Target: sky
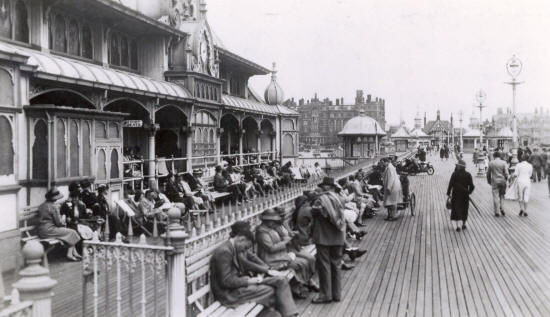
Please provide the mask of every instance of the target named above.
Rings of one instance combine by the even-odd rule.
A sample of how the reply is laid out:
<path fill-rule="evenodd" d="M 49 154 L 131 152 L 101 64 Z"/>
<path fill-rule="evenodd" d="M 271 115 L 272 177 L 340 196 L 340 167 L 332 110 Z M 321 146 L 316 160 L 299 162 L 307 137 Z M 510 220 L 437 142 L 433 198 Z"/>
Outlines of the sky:
<path fill-rule="evenodd" d="M 517 112 L 533 112 L 535 108 L 550 109 L 550 0 L 289 0 L 207 0 L 209 23 L 226 48 L 265 67 L 271 68 L 272 61 L 277 63 L 278 81 L 285 93 L 285 98 L 310 99 L 315 94 L 332 99 L 343 97 L 346 104 L 353 103 L 356 89 L 386 100 L 386 121 L 397 124 L 401 117 L 410 127 L 417 112 L 427 112 L 428 120 L 435 119 L 436 110 L 440 108 L 442 119 L 448 119 L 452 112 L 456 120 L 458 111 L 463 111 L 465 121 L 474 113 L 479 118 L 479 109 L 474 107 L 476 100 L 475 95 L 481 88 L 486 94 L 483 119 L 495 113 L 498 107 L 512 107 L 512 86 L 504 84 L 511 79 L 506 70 L 506 63 L 514 53 L 523 62 L 523 69 L 517 80 L 525 82 L 517 87 Z M 250 82 L 251 87 L 262 95 L 270 80 L 268 76 L 254 76 Z"/>

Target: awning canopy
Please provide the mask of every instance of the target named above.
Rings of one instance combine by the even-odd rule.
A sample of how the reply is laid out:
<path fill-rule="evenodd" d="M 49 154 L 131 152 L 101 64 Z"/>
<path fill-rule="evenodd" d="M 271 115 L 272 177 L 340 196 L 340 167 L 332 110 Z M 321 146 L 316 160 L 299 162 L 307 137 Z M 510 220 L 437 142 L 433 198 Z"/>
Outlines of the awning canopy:
<path fill-rule="evenodd" d="M 247 112 L 253 112 L 261 114 L 276 115 L 282 114 L 285 115 L 295 114 L 295 112 L 282 105 L 278 105 L 274 106 L 252 100 L 237 97 L 223 94 L 222 99 L 223 104 L 227 107 Z"/>
<path fill-rule="evenodd" d="M 105 67 L 98 65 L 51 54 L 45 54 L 35 50 L 20 47 L 0 42 L 0 52 L 14 52 L 18 54 L 28 56 L 27 65 L 34 68 L 35 77 L 40 78 L 105 89 L 115 90 L 130 93 L 177 100 L 189 99 L 193 96 L 183 87 L 166 81 L 157 80 L 132 73 Z"/>

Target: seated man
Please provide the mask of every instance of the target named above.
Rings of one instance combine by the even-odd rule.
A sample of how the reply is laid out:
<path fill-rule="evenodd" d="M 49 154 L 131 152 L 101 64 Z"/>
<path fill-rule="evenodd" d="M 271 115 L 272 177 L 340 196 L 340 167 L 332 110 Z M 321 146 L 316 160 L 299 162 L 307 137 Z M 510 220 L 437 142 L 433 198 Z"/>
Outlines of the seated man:
<path fill-rule="evenodd" d="M 91 239 L 92 227 L 95 223 L 92 218 L 93 214 L 91 209 L 87 209 L 85 204 L 80 198 L 80 187 L 78 183 L 74 182 L 69 184 L 69 198 L 60 206 L 60 214 L 62 218 L 62 222 L 66 224 L 67 228 L 73 229 L 79 233 L 83 239 Z"/>
<path fill-rule="evenodd" d="M 167 216 L 160 207 L 166 203 L 157 200 L 157 196 L 155 191 L 149 188 L 144 195 L 142 195 L 139 201 L 137 210 L 135 217 L 136 220 L 139 224 L 144 225 L 150 230 L 152 229 L 152 225 L 151 220 L 157 217 L 157 219 L 166 219 Z"/>
<path fill-rule="evenodd" d="M 297 316 L 297 310 L 287 280 L 275 271 L 263 269 L 271 276 L 265 278 L 261 275 L 250 277 L 250 273 L 255 272 L 252 267 L 259 268 L 263 265 L 256 260 L 251 259 L 254 234 L 246 228 L 247 224 L 239 221 L 233 224 L 230 239 L 218 247 L 213 253 L 209 263 L 210 271 L 210 287 L 215 299 L 226 306 L 234 307 L 249 302 L 254 302 L 269 308 L 274 308 L 283 316 Z"/>
<path fill-rule="evenodd" d="M 288 235 L 281 237 L 277 230 L 282 220 L 279 214 L 271 209 L 267 209 L 260 217 L 262 222 L 256 229 L 256 238 L 258 246 L 258 255 L 266 264 L 276 269 L 280 270 L 289 268 L 296 272 L 291 284 L 293 293 L 296 297 L 301 298 L 307 297 L 306 289 L 314 272 L 313 272 L 307 259 L 297 257 L 294 252 L 289 252 L 288 249 L 293 239 Z"/>
<path fill-rule="evenodd" d="M 214 189 L 218 192 L 230 192 L 231 194 L 231 199 L 234 203 L 241 199 L 241 192 L 239 187 L 237 186 L 232 186 L 224 176 L 222 173 L 222 167 L 218 165 L 215 169 L 216 174 L 214 176 Z"/>

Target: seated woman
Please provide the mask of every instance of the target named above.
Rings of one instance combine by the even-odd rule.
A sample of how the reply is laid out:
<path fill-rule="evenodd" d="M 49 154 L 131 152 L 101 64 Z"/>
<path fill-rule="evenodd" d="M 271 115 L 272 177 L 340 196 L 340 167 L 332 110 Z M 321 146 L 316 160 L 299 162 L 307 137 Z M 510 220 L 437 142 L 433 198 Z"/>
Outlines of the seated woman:
<path fill-rule="evenodd" d="M 60 213 L 67 227 L 78 232 L 83 239 L 88 240 L 92 238 L 92 226 L 96 229 L 97 225 L 104 223 L 101 221 L 97 222 L 97 219 L 93 219 L 93 213 L 91 209 L 87 209 L 85 204 L 80 199 L 80 187 L 78 183 L 74 182 L 69 184 L 69 198 L 60 206 Z"/>
<path fill-rule="evenodd" d="M 246 182 L 241 172 L 240 168 L 236 167 L 228 167 L 227 170 L 232 184 L 238 184 L 241 189 L 241 191 L 244 195 L 244 196 L 247 201 L 254 198 L 257 194 L 252 182 L 250 181 Z"/>
<path fill-rule="evenodd" d="M 188 210 L 197 209 L 208 210 L 212 210 L 210 202 L 208 196 L 202 194 L 201 190 L 197 190 L 195 193 L 191 188 L 191 187 L 184 177 L 176 176 L 176 182 L 182 191 L 183 197 L 183 201 L 185 205 Z"/>
<path fill-rule="evenodd" d="M 289 236 L 281 237 L 277 230 L 280 226 L 282 219 L 278 213 L 271 209 L 267 209 L 260 217 L 262 222 L 256 229 L 256 237 L 258 248 L 258 255 L 266 264 L 275 269 L 279 270 L 288 268 L 294 271 L 295 275 L 291 283 L 291 287 L 294 295 L 299 298 L 306 298 L 307 287 L 310 285 L 310 280 L 313 274 L 309 260 L 301 257 L 297 257 L 294 252 L 289 252 L 288 249 L 293 239 Z"/>
<path fill-rule="evenodd" d="M 228 178 L 227 172 L 222 170 L 222 167 L 218 165 L 215 169 L 216 173 L 214 176 L 214 189 L 218 192 L 231 192 L 231 198 L 232 202 L 236 203 L 241 200 L 242 193 L 239 187 L 231 184 L 230 183 L 227 178 Z"/>
<path fill-rule="evenodd" d="M 167 202 L 159 201 L 157 200 L 157 196 L 155 191 L 149 188 L 146 192 L 139 200 L 137 211 L 135 215 L 135 219 L 140 225 L 144 225 L 148 230 L 152 230 L 153 225 L 152 221 L 155 217 L 158 219 L 163 220 L 167 218 L 167 216 L 160 207 Z"/>
<path fill-rule="evenodd" d="M 65 227 L 65 224 L 62 222 L 59 209 L 55 203 L 58 200 L 64 198 L 56 187 L 52 187 L 45 195 L 46 201 L 38 207 L 38 212 L 39 221 L 38 230 L 38 236 L 43 239 L 54 238 L 61 240 L 68 247 L 66 255 L 67 258 L 72 261 L 77 261 L 82 258 L 78 253 L 75 247 L 77 243 L 79 243 L 81 239 L 77 231 Z"/>
<path fill-rule="evenodd" d="M 117 233 L 125 234 L 127 233 L 126 226 L 123 225 L 122 219 L 111 210 L 111 204 L 109 201 L 109 195 L 108 186 L 103 184 L 98 186 L 97 191 L 98 192 L 97 199 L 97 208 L 94 212 L 94 215 L 101 218 L 105 220 L 109 219 L 109 240 L 114 240 Z M 123 242 L 128 240 L 123 236 Z"/>

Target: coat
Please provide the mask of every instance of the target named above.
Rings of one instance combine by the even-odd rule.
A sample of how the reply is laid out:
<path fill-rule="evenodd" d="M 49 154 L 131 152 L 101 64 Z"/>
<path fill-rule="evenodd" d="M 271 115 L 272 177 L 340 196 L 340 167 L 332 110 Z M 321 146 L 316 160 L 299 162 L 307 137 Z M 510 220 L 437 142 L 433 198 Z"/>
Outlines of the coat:
<path fill-rule="evenodd" d="M 38 211 L 39 222 L 38 229 L 38 236 L 43 239 L 52 238 L 58 239 L 70 246 L 76 245 L 80 240 L 80 236 L 75 230 L 63 227 L 60 217 L 59 207 L 52 202 L 47 201 L 39 206 Z"/>
<path fill-rule="evenodd" d="M 291 260 L 287 251 L 287 244 L 283 242 L 278 232 L 274 229 L 272 229 L 261 223 L 256 229 L 256 238 L 258 255 L 265 263 L 274 268 L 285 268 Z"/>
<path fill-rule="evenodd" d="M 383 178 L 384 182 L 383 184 L 384 188 L 384 206 L 393 206 L 403 202 L 402 193 L 402 189 L 399 177 L 393 164 L 388 164 Z"/>
<path fill-rule="evenodd" d="M 217 173 L 216 175 L 215 173 L 213 185 L 214 189 L 218 192 L 223 192 L 227 191 L 228 183 L 228 182 L 225 178 L 221 173 Z"/>
<path fill-rule="evenodd" d="M 318 245 L 329 246 L 344 246 L 346 234 L 346 230 L 340 230 L 331 220 L 327 215 L 322 212 L 322 210 L 316 207 L 313 207 L 311 210 L 313 218 L 312 235 L 313 242 Z M 320 199 L 319 198 L 314 201 L 313 206 L 321 206 L 319 207 L 324 208 Z M 342 210 L 338 210 L 339 212 L 343 212 Z"/>
<path fill-rule="evenodd" d="M 466 221 L 468 217 L 469 199 L 470 194 L 474 191 L 475 188 L 473 182 L 472 177 L 470 173 L 464 170 L 455 170 L 450 179 L 447 191 L 447 195 L 451 195 L 451 220 L 462 221 Z"/>

